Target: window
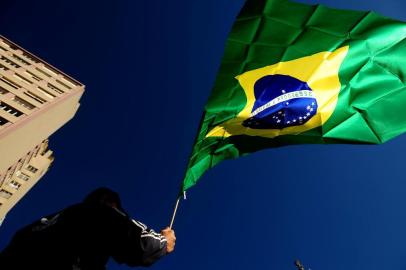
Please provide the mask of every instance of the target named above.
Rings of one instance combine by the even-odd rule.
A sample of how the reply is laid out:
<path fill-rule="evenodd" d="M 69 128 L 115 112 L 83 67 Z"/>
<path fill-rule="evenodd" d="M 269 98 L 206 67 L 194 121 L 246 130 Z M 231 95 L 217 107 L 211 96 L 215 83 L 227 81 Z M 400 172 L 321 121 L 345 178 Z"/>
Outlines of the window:
<path fill-rule="evenodd" d="M 16 176 L 21 179 L 25 181 L 28 181 L 30 178 L 28 175 L 20 171 L 17 171 Z"/>
<path fill-rule="evenodd" d="M 44 65 L 43 67 L 42 65 L 42 69 L 44 69 L 47 73 L 53 75 L 53 76 L 57 76 L 60 74 L 52 68 Z"/>
<path fill-rule="evenodd" d="M 35 100 L 40 103 L 43 104 L 47 101 L 43 99 L 33 93 L 29 91 L 26 92 L 24 92 L 24 94 Z"/>
<path fill-rule="evenodd" d="M 0 64 L 0 70 L 6 71 L 10 69 L 6 67 L 5 66 Z"/>
<path fill-rule="evenodd" d="M 48 82 L 48 87 L 52 89 L 56 92 L 60 94 L 63 94 L 64 92 L 55 86 L 49 83 Z"/>
<path fill-rule="evenodd" d="M 16 68 L 19 68 L 20 66 L 14 62 L 3 56 L 2 55 L 0 59 L 4 61 L 10 65 Z"/>
<path fill-rule="evenodd" d="M 78 86 L 79 85 L 68 78 L 66 77 L 62 77 L 61 79 L 71 86 L 74 87 Z"/>
<path fill-rule="evenodd" d="M 18 74 L 14 74 L 14 78 L 15 77 L 21 81 L 25 82 L 26 84 L 31 85 L 32 83 L 31 81 L 23 77 Z"/>
<path fill-rule="evenodd" d="M 26 74 L 37 81 L 41 81 L 41 78 L 40 78 L 34 74 L 29 71 L 25 71 L 25 75 Z"/>
<path fill-rule="evenodd" d="M 39 170 L 31 165 L 28 165 L 26 168 L 27 170 L 33 173 L 35 173 Z"/>
<path fill-rule="evenodd" d="M 73 88 L 69 86 L 63 82 L 59 80 L 56 80 L 58 83 L 69 89 L 71 89 Z"/>
<path fill-rule="evenodd" d="M 12 196 L 12 193 L 9 192 L 3 189 L 1 190 L 0 191 L 0 197 L 2 197 L 8 199 Z"/>
<path fill-rule="evenodd" d="M 3 76 L 1 78 L 0 76 L 0 80 L 5 83 L 11 87 L 15 89 L 18 89 L 22 87 L 17 84 L 11 81 L 7 78 Z"/>
<path fill-rule="evenodd" d="M 41 87 L 36 88 L 43 94 L 49 98 L 52 99 L 56 97 L 56 96 L 48 91 Z"/>
<path fill-rule="evenodd" d="M 4 40 L 2 40 L 2 44 L 6 46 L 8 48 L 10 48 L 14 50 L 17 50 L 18 48 L 16 45 L 12 45 L 14 44 L 8 42 Z"/>
<path fill-rule="evenodd" d="M 12 115 L 18 117 L 22 115 L 23 113 L 7 104 L 2 101 L 0 101 L 0 109 L 7 112 Z"/>
<path fill-rule="evenodd" d="M 53 77 L 41 69 L 37 68 L 35 69 L 48 77 Z"/>
<path fill-rule="evenodd" d="M 23 63 L 25 65 L 30 65 L 30 63 L 24 60 L 18 56 L 14 54 L 13 55 L 12 57 L 21 63 Z"/>
<path fill-rule="evenodd" d="M 24 107 L 30 110 L 32 110 L 35 106 L 24 100 L 16 96 L 14 96 L 13 99 L 15 102 Z M 0 90 L 1 92 L 1 87 Z"/>
<path fill-rule="evenodd" d="M 10 48 L 9 44 L 8 44 L 2 40 L 0 40 L 1 41 L 1 45 L 7 48 Z"/>
<path fill-rule="evenodd" d="M 9 122 L 5 119 L 1 117 L 0 118 L 0 126 L 2 126 L 6 124 L 7 123 Z"/>
<path fill-rule="evenodd" d="M 0 86 L 0 95 L 3 95 L 8 93 L 8 91 Z"/>
<path fill-rule="evenodd" d="M 35 57 L 25 52 L 23 52 L 23 55 L 28 59 L 36 63 L 39 63 L 39 60 Z"/>
<path fill-rule="evenodd" d="M 17 190 L 21 187 L 21 184 L 14 180 L 10 181 L 8 185 L 13 188 Z"/>

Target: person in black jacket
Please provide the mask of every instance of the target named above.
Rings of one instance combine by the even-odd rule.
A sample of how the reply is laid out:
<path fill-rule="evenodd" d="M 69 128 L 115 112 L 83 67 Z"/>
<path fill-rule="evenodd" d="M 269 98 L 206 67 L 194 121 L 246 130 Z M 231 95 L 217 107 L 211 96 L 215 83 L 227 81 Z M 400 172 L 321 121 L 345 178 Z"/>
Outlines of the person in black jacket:
<path fill-rule="evenodd" d="M 88 195 L 83 202 L 69 207 L 55 214 L 45 217 L 18 231 L 9 244 L 0 254 L 0 269 L 5 270 L 21 270 L 26 269 L 57 270 L 103 270 L 110 256 L 120 264 L 126 264 L 130 266 L 149 266 L 165 255 L 171 253 L 174 249 L 176 238 L 173 230 L 167 228 L 157 233 L 140 222 L 130 218 L 121 206 L 121 202 L 117 193 L 106 188 L 99 188 Z"/>

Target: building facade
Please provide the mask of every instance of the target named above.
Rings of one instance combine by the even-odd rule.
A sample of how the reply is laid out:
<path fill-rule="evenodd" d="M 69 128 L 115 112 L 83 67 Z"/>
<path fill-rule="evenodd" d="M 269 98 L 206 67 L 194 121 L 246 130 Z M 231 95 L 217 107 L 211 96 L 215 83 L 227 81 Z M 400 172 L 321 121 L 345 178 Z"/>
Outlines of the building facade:
<path fill-rule="evenodd" d="M 84 90 L 84 85 L 72 78 L 0 35 L 0 222 L 10 210 L 41 178 L 49 168 L 53 160 L 52 151 L 48 149 L 48 137 L 67 122 L 72 119 L 79 107 L 79 102 Z"/>

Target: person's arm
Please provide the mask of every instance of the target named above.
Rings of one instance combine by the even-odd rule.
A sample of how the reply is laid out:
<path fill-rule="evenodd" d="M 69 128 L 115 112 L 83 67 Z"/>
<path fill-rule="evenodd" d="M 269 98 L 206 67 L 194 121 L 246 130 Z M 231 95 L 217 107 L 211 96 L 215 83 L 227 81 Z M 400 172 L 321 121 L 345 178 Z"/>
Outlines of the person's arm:
<path fill-rule="evenodd" d="M 160 258 L 168 253 L 167 246 L 168 248 L 168 241 L 164 235 L 157 233 L 153 230 L 149 228 L 144 224 L 135 220 L 131 221 L 139 228 L 140 232 L 140 244 L 141 252 L 140 261 L 141 265 L 145 266 L 149 266 L 155 262 Z"/>
<path fill-rule="evenodd" d="M 113 208 L 114 210 L 114 222 L 112 222 L 113 226 L 108 229 L 113 231 L 113 235 L 112 243 L 115 243 L 112 248 L 113 253 L 112 256 L 118 263 L 123 263 L 132 266 L 149 266 L 165 255 L 173 251 L 176 239 L 175 236 L 174 231 L 168 228 L 164 229 L 161 233 L 157 233 L 153 230 L 149 228 L 144 224 L 138 221 L 129 218 L 125 213 Z"/>
<path fill-rule="evenodd" d="M 130 266 L 149 266 L 165 255 L 172 252 L 174 249 L 176 238 L 173 230 L 167 229 L 162 230 L 162 233 L 157 233 L 153 230 L 149 228 L 144 224 L 138 221 L 126 218 L 125 226 L 121 225 L 116 231 L 121 235 L 118 241 L 118 249 L 114 252 L 113 257 L 117 262 L 126 264 Z"/>

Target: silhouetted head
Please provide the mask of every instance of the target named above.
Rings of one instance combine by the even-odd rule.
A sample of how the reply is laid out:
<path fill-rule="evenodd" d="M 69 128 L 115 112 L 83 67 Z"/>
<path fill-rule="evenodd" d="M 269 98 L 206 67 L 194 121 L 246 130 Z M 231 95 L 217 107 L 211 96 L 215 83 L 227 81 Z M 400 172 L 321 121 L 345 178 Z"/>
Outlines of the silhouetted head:
<path fill-rule="evenodd" d="M 99 188 L 98 188 L 87 195 L 84 200 L 84 203 L 97 204 L 105 205 L 119 209 L 119 210 L 124 212 L 121 205 L 121 201 L 119 195 L 115 192 L 110 189 L 103 187 Z"/>

